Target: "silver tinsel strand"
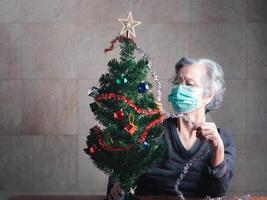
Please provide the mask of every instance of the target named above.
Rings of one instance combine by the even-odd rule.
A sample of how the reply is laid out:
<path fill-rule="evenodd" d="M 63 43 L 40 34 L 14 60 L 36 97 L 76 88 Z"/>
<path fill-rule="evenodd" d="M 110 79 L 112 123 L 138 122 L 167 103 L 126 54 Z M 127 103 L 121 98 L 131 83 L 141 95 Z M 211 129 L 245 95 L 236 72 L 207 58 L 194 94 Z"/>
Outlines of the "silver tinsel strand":
<path fill-rule="evenodd" d="M 152 64 L 152 60 L 149 54 L 145 53 L 139 46 L 136 46 L 136 50 L 146 59 L 147 59 L 148 63 L 147 65 L 150 73 L 157 86 L 156 98 L 158 103 L 161 103 L 162 96 L 161 91 L 161 84 L 158 76 L 154 70 Z"/>

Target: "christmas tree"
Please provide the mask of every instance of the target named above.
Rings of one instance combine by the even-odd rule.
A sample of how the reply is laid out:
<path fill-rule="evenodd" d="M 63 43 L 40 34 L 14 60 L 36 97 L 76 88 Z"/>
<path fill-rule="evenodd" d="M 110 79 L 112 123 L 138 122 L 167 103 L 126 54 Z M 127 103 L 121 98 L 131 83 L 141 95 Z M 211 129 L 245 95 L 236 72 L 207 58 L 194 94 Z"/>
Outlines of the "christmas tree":
<path fill-rule="evenodd" d="M 135 184 L 136 180 L 161 158 L 164 152 L 164 146 L 162 143 L 161 136 L 163 132 L 163 115 L 161 111 L 161 104 L 154 96 L 152 92 L 152 84 L 146 80 L 149 71 L 156 82 L 160 82 L 149 66 L 149 58 L 146 54 L 142 54 L 142 52 L 131 37 L 135 35 L 134 27 L 141 23 L 132 20 L 131 11 L 126 19 L 118 19 L 124 25 L 121 34 L 111 41 L 111 46 L 104 51 L 106 52 L 111 51 L 118 42 L 121 49 L 119 61 L 115 58 L 110 60 L 107 65 L 108 67 L 108 72 L 103 74 L 100 78 L 98 87 L 94 86 L 89 90 L 89 94 L 95 101 L 89 105 L 92 111 L 101 125 L 92 127 L 86 141 L 87 146 L 84 150 L 91 158 L 96 166 L 107 174 L 118 178 L 123 189 L 128 193 Z M 136 50 L 143 56 L 137 61 L 134 55 Z M 126 36 L 122 35 L 126 32 Z"/>

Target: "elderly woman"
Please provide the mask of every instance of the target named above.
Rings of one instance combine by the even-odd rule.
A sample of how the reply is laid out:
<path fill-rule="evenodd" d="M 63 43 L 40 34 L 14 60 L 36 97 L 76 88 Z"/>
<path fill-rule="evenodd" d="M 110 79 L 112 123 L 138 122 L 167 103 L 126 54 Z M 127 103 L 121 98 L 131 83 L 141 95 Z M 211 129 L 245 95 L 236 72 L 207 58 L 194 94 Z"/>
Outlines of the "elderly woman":
<path fill-rule="evenodd" d="M 204 197 L 208 196 L 213 197 L 223 196 L 228 188 L 229 182 L 233 175 L 235 159 L 235 147 L 231 138 L 227 132 L 221 128 L 217 128 L 215 123 L 206 121 L 206 113 L 219 107 L 221 103 L 224 92 L 224 81 L 222 68 L 216 62 L 206 59 L 195 60 L 188 58 L 183 58 L 175 65 L 176 75 L 173 81 L 174 85 L 168 97 L 168 99 L 172 106 L 175 113 L 184 113 L 185 117 L 171 118 L 167 118 L 164 122 L 165 131 L 163 135 L 163 139 L 167 147 L 166 153 L 163 159 L 158 163 L 152 167 L 149 171 L 139 178 L 135 192 L 136 195 L 176 195 L 174 188 L 176 182 L 186 163 L 193 157 L 199 157 L 202 159 L 197 159 L 190 167 L 188 172 L 179 185 L 179 189 L 185 197 Z M 119 185 L 119 181 L 110 178 L 107 193 L 109 199 L 119 199 L 123 192 Z M 203 151 L 207 146 L 211 146 L 210 151 L 203 156 Z"/>

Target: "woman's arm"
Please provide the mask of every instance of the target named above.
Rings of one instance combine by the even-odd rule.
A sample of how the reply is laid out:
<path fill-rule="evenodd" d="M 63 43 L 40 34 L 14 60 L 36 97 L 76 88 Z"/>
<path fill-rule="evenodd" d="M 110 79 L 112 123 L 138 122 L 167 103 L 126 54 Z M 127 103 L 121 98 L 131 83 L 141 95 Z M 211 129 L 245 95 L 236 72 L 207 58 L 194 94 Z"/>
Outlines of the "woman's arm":
<path fill-rule="evenodd" d="M 213 159 L 216 159 L 216 156 L 220 156 L 220 152 L 213 151 L 212 159 L 210 164 L 208 167 L 208 169 L 210 176 L 210 187 L 206 189 L 208 189 L 207 193 L 212 197 L 214 197 L 223 196 L 228 188 L 230 179 L 232 178 L 234 174 L 235 160 L 236 155 L 235 152 L 235 148 L 234 143 L 230 136 L 227 134 L 221 129 L 219 129 L 220 135 L 222 139 L 224 148 L 223 149 L 224 153 L 223 160 L 220 164 L 214 166 L 214 161 Z M 221 151 L 220 147 L 218 150 Z"/>

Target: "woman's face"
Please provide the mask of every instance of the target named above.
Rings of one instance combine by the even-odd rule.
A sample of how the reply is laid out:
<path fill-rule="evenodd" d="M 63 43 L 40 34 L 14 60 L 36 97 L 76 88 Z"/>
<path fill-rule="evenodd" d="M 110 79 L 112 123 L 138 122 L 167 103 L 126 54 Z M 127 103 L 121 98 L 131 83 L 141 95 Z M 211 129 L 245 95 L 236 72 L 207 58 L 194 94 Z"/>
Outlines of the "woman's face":
<path fill-rule="evenodd" d="M 198 99 L 198 104 L 200 108 L 198 109 L 205 109 L 206 104 L 208 104 L 212 98 L 204 97 L 203 92 L 204 88 L 204 84 L 203 84 L 206 74 L 206 68 L 204 65 L 200 64 L 193 64 L 181 68 L 178 74 L 178 78 L 177 83 L 180 84 L 184 83 L 183 84 L 197 88 L 197 91 L 196 96 Z"/>

